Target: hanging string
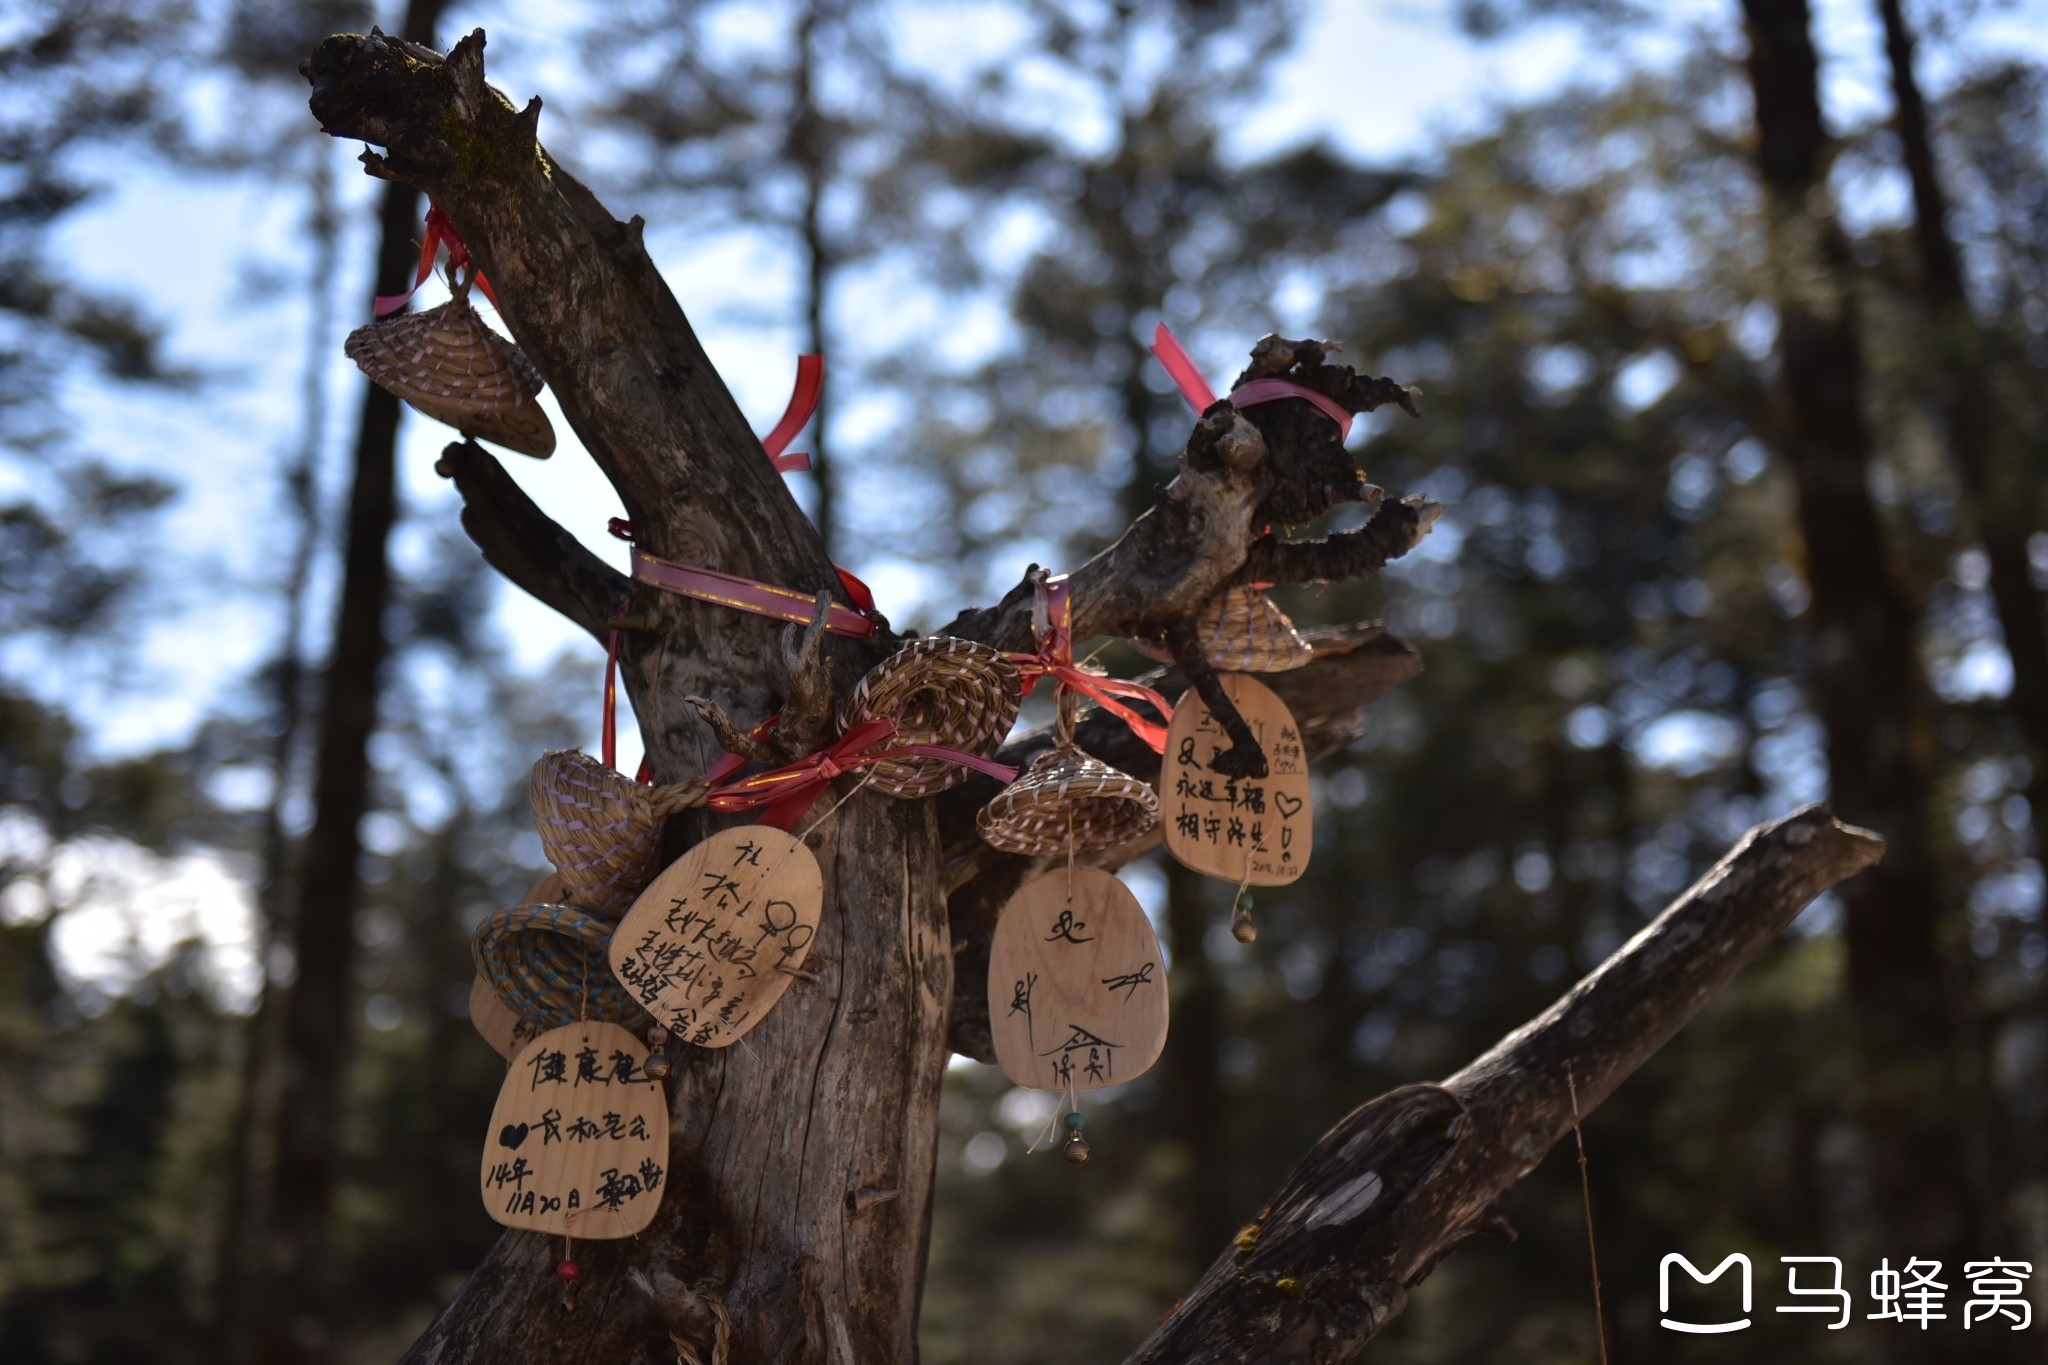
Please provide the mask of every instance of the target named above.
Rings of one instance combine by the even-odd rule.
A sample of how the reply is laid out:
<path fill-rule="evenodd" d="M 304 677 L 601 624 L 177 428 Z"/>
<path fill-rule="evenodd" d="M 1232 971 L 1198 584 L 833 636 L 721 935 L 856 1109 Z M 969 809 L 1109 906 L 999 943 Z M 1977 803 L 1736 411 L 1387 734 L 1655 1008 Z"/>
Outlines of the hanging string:
<path fill-rule="evenodd" d="M 1608 1355 L 1604 1332 L 1604 1316 L 1601 1299 L 1601 1287 L 1591 1202 L 1588 1158 L 1583 1140 L 1574 1074 L 1570 1062 L 1566 1061 L 1567 1079 L 1573 1118 L 1573 1128 L 1581 1177 L 1583 1202 L 1588 1235 L 1591 1279 L 1601 1365 L 1607 1365 Z"/>

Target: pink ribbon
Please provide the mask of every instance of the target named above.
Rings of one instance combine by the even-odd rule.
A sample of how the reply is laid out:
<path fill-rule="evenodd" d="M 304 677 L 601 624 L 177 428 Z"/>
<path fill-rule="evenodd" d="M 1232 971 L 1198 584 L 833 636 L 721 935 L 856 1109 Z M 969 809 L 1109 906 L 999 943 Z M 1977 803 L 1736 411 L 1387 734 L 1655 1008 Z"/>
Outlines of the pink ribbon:
<path fill-rule="evenodd" d="M 430 200 L 422 249 L 413 286 L 402 294 L 376 297 L 374 301 L 374 316 L 383 317 L 403 307 L 431 276 L 439 248 L 445 243 L 448 249 L 451 275 L 457 270 L 474 269 L 470 253 L 450 219 Z M 473 279 L 495 308 L 499 304 L 488 281 L 480 271 L 474 271 Z"/>
<path fill-rule="evenodd" d="M 1353 415 L 1327 396 L 1294 382 L 1276 378 L 1263 378 L 1240 386 L 1229 394 L 1230 405 L 1239 409 L 1258 404 L 1289 398 L 1298 398 L 1309 402 L 1338 424 L 1342 438 L 1348 438 Z M 1156 328 L 1152 350 L 1198 416 L 1217 402 L 1212 390 L 1167 325 L 1162 322 Z"/>
<path fill-rule="evenodd" d="M 631 553 L 634 580 L 693 598 L 793 623 L 808 624 L 816 611 L 817 596 L 698 567 L 679 564 L 649 555 L 636 547 Z M 876 623 L 856 610 L 832 604 L 827 628 L 831 633 L 864 640 L 875 633 Z"/>
<path fill-rule="evenodd" d="M 1036 654 L 1009 654 L 1005 656 L 1019 671 L 1027 697 L 1041 678 L 1053 677 L 1060 692 L 1078 691 L 1124 722 L 1154 752 L 1164 754 L 1168 735 L 1166 725 L 1149 721 L 1117 698 L 1144 702 L 1171 723 L 1173 706 L 1157 691 L 1134 682 L 1116 679 L 1079 667 L 1073 660 L 1072 609 L 1068 579 L 1064 575 L 1047 579 L 1034 604 L 1034 625 L 1040 647 Z"/>
<path fill-rule="evenodd" d="M 1007 783 L 1015 778 L 1017 770 L 989 759 L 937 745 L 914 744 L 878 749 L 896 736 L 896 725 L 892 719 L 882 718 L 854 725 L 826 749 L 791 764 L 745 777 L 712 791 L 706 801 L 711 808 L 726 812 L 764 809 L 757 822 L 786 831 L 811 808 L 832 780 L 849 772 L 878 763 L 905 758 L 935 758 L 969 767 Z M 773 719 L 755 730 L 755 737 L 764 736 Z M 723 763 L 712 773 L 731 772 Z"/>

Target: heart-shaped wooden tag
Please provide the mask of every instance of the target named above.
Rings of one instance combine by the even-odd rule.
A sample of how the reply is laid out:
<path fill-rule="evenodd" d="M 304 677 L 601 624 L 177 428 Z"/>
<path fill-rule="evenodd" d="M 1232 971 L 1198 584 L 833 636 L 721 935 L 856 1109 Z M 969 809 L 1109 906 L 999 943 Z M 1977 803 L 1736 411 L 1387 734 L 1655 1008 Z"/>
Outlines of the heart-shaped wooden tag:
<path fill-rule="evenodd" d="M 481 1170 L 483 1202 L 492 1219 L 506 1226 L 587 1239 L 623 1238 L 645 1229 L 660 1205 L 668 1163 L 669 1112 L 662 1085 L 644 1074 L 647 1048 L 627 1030 L 611 1023 L 589 1021 L 552 1029 L 529 1042 L 513 1060 L 490 1118 Z"/>
<path fill-rule="evenodd" d="M 1158 1059 L 1168 1030 L 1168 997 L 1162 958 L 1151 925 L 1134 896 L 1115 876 L 1095 868 L 1060 869 L 1024 885 L 1004 907 L 992 940 L 989 973 L 990 1018 L 998 1063 L 1012 1083 L 1047 1090 L 1090 1090 L 1135 1079 Z"/>
<path fill-rule="evenodd" d="M 1185 866 L 1221 879 L 1261 886 L 1287 885 L 1300 877 L 1310 858 L 1313 832 L 1308 767 L 1300 730 L 1288 708 L 1270 689 L 1246 674 L 1220 674 L 1224 688 L 1259 742 L 1268 760 L 1268 777 L 1256 779 L 1227 778 L 1207 765 L 1232 744 L 1211 711 L 1190 688 L 1176 704 L 1159 785 L 1160 821 L 1167 850 Z"/>
<path fill-rule="evenodd" d="M 729 1046 L 754 1027 L 796 979 L 789 970 L 800 967 L 817 932 L 822 902 L 822 873 L 812 852 L 791 834 L 758 824 L 717 832 L 685 853 L 648 885 L 613 933 L 608 957 L 614 974 L 650 1015 L 684 1041 L 711 1048 Z"/>

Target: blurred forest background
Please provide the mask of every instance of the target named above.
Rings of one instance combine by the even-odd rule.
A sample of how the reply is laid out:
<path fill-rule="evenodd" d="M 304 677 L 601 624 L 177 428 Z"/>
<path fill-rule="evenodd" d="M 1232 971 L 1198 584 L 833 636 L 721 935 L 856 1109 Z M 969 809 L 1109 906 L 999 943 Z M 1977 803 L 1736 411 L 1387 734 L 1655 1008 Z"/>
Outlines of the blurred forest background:
<path fill-rule="evenodd" d="M 403 16 L 351 0 L 0 0 L 0 1358 L 31 1362 L 394 1359 L 497 1233 L 475 1195 L 476 1149 L 503 1067 L 467 1023 L 468 927 L 540 875 L 524 774 L 543 747 L 594 746 L 601 657 L 492 581 L 427 467 L 446 434 L 367 388 L 338 347 L 414 256 L 423 204 L 365 181 L 307 116 L 297 63 L 325 33 L 377 23 L 442 47 L 483 23 L 501 87 L 546 98 L 542 137 L 622 215 L 636 211 L 743 401 L 765 429 L 801 349 L 830 358 L 806 502 L 900 628 L 989 597 L 1032 560 L 1070 568 L 1107 541 L 1170 471 L 1190 418 L 1143 346 L 1163 315 L 1221 383 L 1264 331 L 1340 339 L 1361 367 L 1421 386 L 1423 419 L 1367 418 L 1353 441 L 1375 482 L 1450 505 L 1422 549 L 1365 586 L 1283 599 L 1304 623 L 1382 614 L 1427 665 L 1320 774 L 1316 864 L 1297 887 L 1261 895 L 1255 946 L 1227 933 L 1229 888 L 1151 862 L 1128 870 L 1171 952 L 1175 1026 L 1161 1066 L 1094 1108 L 1087 1170 L 1024 1151 L 1050 1110 L 979 1064 L 951 1072 L 923 1341 L 932 1365 L 1120 1360 L 1334 1119 L 1385 1088 L 1450 1073 L 1608 954 L 1753 823 L 1820 797 L 1892 841 L 1885 866 L 1829 897 L 1587 1125 L 1614 1360 L 2048 1360 L 2048 1330 L 1961 1333 L 1962 1259 L 2048 1260 L 2048 940 L 2039 849 L 2048 795 L 2048 65 L 2048 7 L 2011 0 L 1473 1 L 1459 5 L 1274 0 L 544 4 L 415 0 Z M 1558 1153 L 1511 1200 L 1521 1243 L 1469 1246 L 1431 1278 L 1371 1357 L 1402 1365 L 1595 1359 L 1577 1171 Z M 1378 73 L 1415 60 L 1372 21 L 1419 8 L 1481 48 L 1602 53 L 1530 97 L 1474 89 L 1467 114 L 1405 153 L 1370 160 L 1313 136 L 1249 151 L 1240 132 L 1281 99 L 1370 125 Z M 1666 1252 L 1758 1263 L 1757 1327 L 1728 1338 L 1679 1338 L 1657 1328 L 1656 1267 Z M 1943 1256 L 1951 1321 L 1932 1336 L 1865 1319 L 1870 1269 Z M 1844 1257 L 1855 1326 L 1782 1315 L 1781 1254 Z M 1325 89 L 1274 89 L 1333 9 L 1365 37 Z M 95 213 L 168 181 L 207 185 L 216 217 Z M 597 479 L 572 439 L 546 470 L 514 469 L 559 519 L 573 478 Z M 173 343 L 201 325 L 235 345 L 231 363 Z M 279 1246 L 324 1272 L 279 1282 Z"/>

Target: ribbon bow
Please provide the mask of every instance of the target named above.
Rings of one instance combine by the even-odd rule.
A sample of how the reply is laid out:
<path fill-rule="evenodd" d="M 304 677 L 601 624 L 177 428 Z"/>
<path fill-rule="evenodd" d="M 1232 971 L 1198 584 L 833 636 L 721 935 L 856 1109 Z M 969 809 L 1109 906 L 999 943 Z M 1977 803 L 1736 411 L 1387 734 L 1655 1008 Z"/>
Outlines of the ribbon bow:
<path fill-rule="evenodd" d="M 1171 723 L 1173 706 L 1157 691 L 1134 682 L 1117 679 L 1078 666 L 1073 659 L 1072 608 L 1068 581 L 1065 575 L 1046 579 L 1034 604 L 1034 625 L 1040 649 L 1034 654 L 1009 654 L 1005 656 L 1019 671 L 1026 697 L 1043 677 L 1053 677 L 1060 691 L 1081 693 L 1124 722 L 1154 752 L 1164 754 L 1167 738 L 1166 725 L 1147 720 L 1117 698 L 1144 702 Z"/>
<path fill-rule="evenodd" d="M 1338 424 L 1341 438 L 1348 438 L 1353 415 L 1327 396 L 1294 382 L 1276 378 L 1263 378 L 1233 389 L 1228 398 L 1232 406 L 1240 409 L 1257 404 L 1288 398 L 1298 398 L 1309 402 Z M 1168 326 L 1162 322 L 1156 328 L 1152 350 L 1198 416 L 1216 403 L 1215 394 Z"/>
<path fill-rule="evenodd" d="M 458 270 L 473 270 L 472 278 L 495 308 L 498 304 L 490 284 L 480 271 L 475 271 L 470 253 L 449 217 L 430 200 L 426 220 L 426 229 L 414 284 L 402 294 L 376 297 L 374 301 L 374 316 L 383 317 L 403 307 L 431 276 L 439 248 L 445 243 L 448 250 L 451 275 Z"/>
<path fill-rule="evenodd" d="M 896 721 L 883 717 L 853 726 L 825 749 L 793 763 L 730 782 L 708 794 L 707 805 L 723 812 L 765 809 L 757 822 L 786 831 L 811 808 L 832 780 L 847 773 L 873 764 L 904 758 L 936 758 L 966 766 L 1008 783 L 1016 777 L 1015 769 L 972 754 L 937 745 L 913 744 L 877 749 L 896 737 Z M 713 772 L 714 776 L 733 771 L 724 760 Z M 766 734 L 768 722 L 754 732 L 756 738 Z"/>

